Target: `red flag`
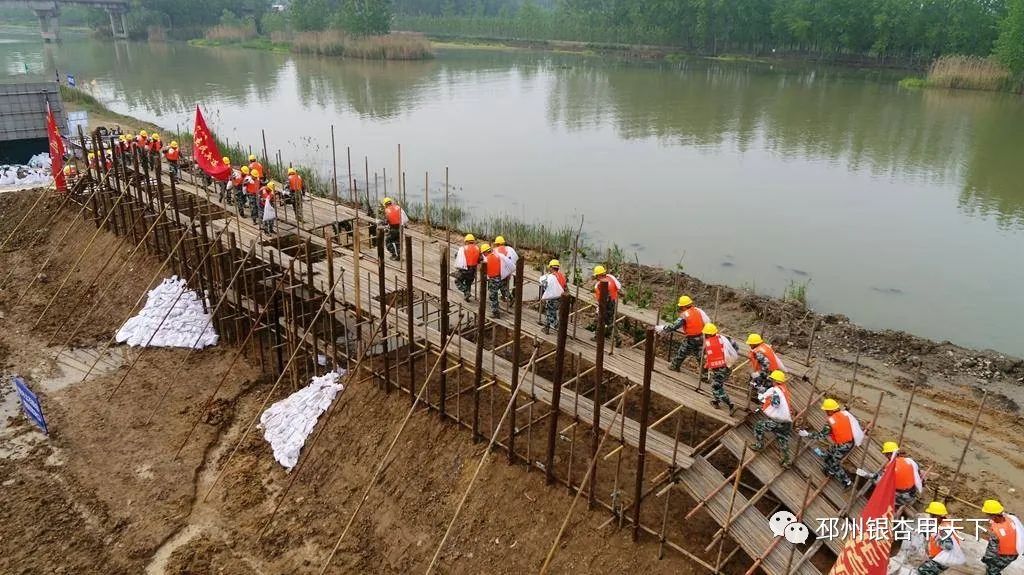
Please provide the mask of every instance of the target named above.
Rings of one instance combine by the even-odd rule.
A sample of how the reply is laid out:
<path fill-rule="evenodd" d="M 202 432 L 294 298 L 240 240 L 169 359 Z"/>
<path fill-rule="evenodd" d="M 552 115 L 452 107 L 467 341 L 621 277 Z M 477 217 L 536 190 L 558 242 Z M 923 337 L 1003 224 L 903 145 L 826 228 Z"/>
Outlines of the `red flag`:
<path fill-rule="evenodd" d="M 65 152 L 63 142 L 57 128 L 54 116 L 47 102 L 47 128 L 49 143 L 49 152 L 51 160 L 51 169 L 53 178 L 58 191 L 63 192 L 67 192 L 67 186 L 63 171 L 63 159 Z"/>
<path fill-rule="evenodd" d="M 198 105 L 196 105 L 196 112 L 193 143 L 193 157 L 198 166 L 207 174 L 218 181 L 225 181 L 229 178 L 231 167 L 223 164 L 219 150 L 206 124 Z"/>
<path fill-rule="evenodd" d="M 828 575 L 887 575 L 893 536 L 892 526 L 895 513 L 895 483 L 894 460 L 890 460 L 871 497 L 862 511 L 859 524 L 855 524 L 855 531 L 845 542 L 839 557 Z"/>

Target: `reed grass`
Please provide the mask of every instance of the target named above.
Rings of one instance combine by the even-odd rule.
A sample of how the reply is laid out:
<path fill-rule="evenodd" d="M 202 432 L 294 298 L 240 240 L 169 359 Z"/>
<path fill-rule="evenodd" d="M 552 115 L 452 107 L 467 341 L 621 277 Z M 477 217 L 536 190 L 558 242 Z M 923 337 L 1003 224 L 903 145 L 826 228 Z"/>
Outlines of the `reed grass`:
<path fill-rule="evenodd" d="M 244 23 L 232 25 L 226 24 L 221 24 L 207 29 L 204 34 L 204 39 L 211 42 L 226 43 L 240 42 L 253 39 L 257 37 L 257 33 L 254 22 L 250 20 Z"/>
<path fill-rule="evenodd" d="M 382 36 L 352 36 L 338 30 L 329 30 L 321 32 L 301 32 L 291 38 L 292 51 L 303 53 L 308 53 L 326 56 L 338 56 L 363 59 L 410 60 L 433 58 L 430 42 L 422 34 L 395 33 Z"/>
<path fill-rule="evenodd" d="M 997 91 L 1006 89 L 1011 85 L 1012 75 L 1009 69 L 992 59 L 973 56 L 950 55 L 941 57 L 935 60 L 930 67 L 927 77 L 927 85 L 935 87 Z"/>

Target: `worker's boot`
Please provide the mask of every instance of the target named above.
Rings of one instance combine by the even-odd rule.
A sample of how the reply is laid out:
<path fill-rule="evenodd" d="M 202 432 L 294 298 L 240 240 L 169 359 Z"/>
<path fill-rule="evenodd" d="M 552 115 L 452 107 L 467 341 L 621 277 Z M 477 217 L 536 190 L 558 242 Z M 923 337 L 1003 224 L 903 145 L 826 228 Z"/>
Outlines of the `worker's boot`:
<path fill-rule="evenodd" d="M 793 465 L 791 459 L 788 453 L 784 454 L 780 461 L 781 468 L 788 469 Z"/>
<path fill-rule="evenodd" d="M 711 406 L 717 409 L 719 408 L 721 404 L 719 400 L 717 399 L 711 399 L 710 402 Z"/>
<path fill-rule="evenodd" d="M 681 372 L 681 363 L 683 362 L 672 361 L 670 365 L 670 370 L 677 372 Z"/>
<path fill-rule="evenodd" d="M 749 449 L 755 452 L 759 452 L 763 450 L 765 445 L 761 442 L 759 441 L 752 444 L 750 444 Z"/>
<path fill-rule="evenodd" d="M 542 331 L 545 335 L 549 335 L 551 330 L 549 325 L 545 324 L 542 329 Z"/>

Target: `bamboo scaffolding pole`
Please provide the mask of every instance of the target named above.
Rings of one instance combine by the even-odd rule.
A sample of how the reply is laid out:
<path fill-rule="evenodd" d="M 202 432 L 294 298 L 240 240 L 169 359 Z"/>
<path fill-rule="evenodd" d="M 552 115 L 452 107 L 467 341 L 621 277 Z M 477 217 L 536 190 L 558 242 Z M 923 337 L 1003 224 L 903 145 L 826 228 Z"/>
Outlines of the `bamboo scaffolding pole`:
<path fill-rule="evenodd" d="M 512 357 L 511 378 L 512 382 L 519 381 L 520 361 L 522 350 L 521 342 L 522 338 L 523 286 L 525 267 L 525 258 L 519 258 L 516 263 L 516 269 L 514 279 L 513 305 L 514 311 L 512 341 Z M 514 407 L 517 402 L 518 384 L 510 400 L 510 404 L 513 408 L 508 418 L 509 423 L 508 428 L 507 457 L 508 464 L 513 464 L 515 459 L 515 451 L 514 447 L 516 411 Z M 535 344 L 533 354 L 530 360 L 531 364 L 535 360 L 539 349 L 539 344 Z M 441 279 L 447 283 L 447 276 Z M 447 258 L 447 250 L 445 250 L 445 258 Z"/>
<path fill-rule="evenodd" d="M 601 388 L 604 381 L 604 346 L 605 340 L 603 327 L 607 317 L 608 286 L 606 282 L 599 282 L 598 286 L 597 323 L 598 327 L 595 331 L 595 347 L 593 404 L 597 406 L 601 405 Z M 590 459 L 594 463 L 599 451 L 599 444 L 601 409 L 596 407 L 593 412 Z M 593 509 L 596 497 L 596 489 L 597 471 L 596 467 L 589 476 L 588 495 L 588 509 Z M 575 264 L 576 253 L 574 249 L 573 259 Z"/>
<path fill-rule="evenodd" d="M 547 450 L 545 462 L 545 484 L 550 485 L 554 479 L 554 459 L 558 426 L 558 420 L 560 412 L 560 403 L 565 363 L 565 352 L 568 329 L 568 316 L 570 304 L 568 294 L 563 294 L 560 298 L 560 309 L 555 361 L 555 370 L 552 382 L 551 411 L 547 441 Z"/>
<path fill-rule="evenodd" d="M 646 445 L 651 394 L 651 382 L 655 358 L 655 344 L 653 328 L 646 328 L 646 339 L 643 377 L 641 399 L 639 427 L 639 438 L 637 450 L 637 459 L 636 480 L 634 492 L 633 515 L 634 527 L 632 537 L 634 543 L 639 540 L 640 516 L 643 493 L 643 481 L 645 469 Z"/>
<path fill-rule="evenodd" d="M 378 295 L 380 315 L 380 325 L 382 352 L 384 371 L 383 387 L 386 394 L 390 394 L 392 385 L 390 359 L 388 349 L 388 318 L 385 268 L 384 243 L 385 233 L 383 229 L 378 229 L 377 240 L 378 274 Z M 406 254 L 407 258 L 411 260 L 411 254 Z M 410 284 L 409 290 L 413 289 Z M 398 298 L 397 293 L 393 296 Z"/>
<path fill-rule="evenodd" d="M 732 524 L 735 502 L 739 489 L 742 472 L 747 462 L 746 457 L 748 446 L 744 444 L 740 459 L 740 463 L 736 473 L 733 485 L 733 491 L 730 497 L 730 501 L 723 529 L 724 533 L 728 534 Z M 715 573 L 720 572 L 722 563 L 721 563 L 725 538 L 724 535 L 719 541 L 717 555 L 715 565 Z"/>
<path fill-rule="evenodd" d="M 342 542 L 349 531 L 362 507 L 368 499 L 370 493 L 378 478 L 383 471 L 394 448 L 404 431 L 427 387 L 427 383 L 437 368 L 448 347 L 457 333 L 457 328 L 440 349 L 438 359 L 434 364 L 429 374 L 425 378 L 415 401 L 408 411 L 403 421 L 388 448 L 380 459 L 375 471 L 367 485 L 358 504 L 350 515 L 346 525 L 324 563 L 320 572 L 321 575 L 325 573 Z M 459 322 L 461 325 L 461 316 Z"/>
<path fill-rule="evenodd" d="M 525 371 L 512 391 L 510 399 L 497 425 L 493 426 L 493 432 L 489 444 L 482 454 L 474 473 L 460 500 L 441 540 L 437 547 L 425 573 L 429 575 L 435 566 L 468 497 L 483 467 L 487 460 L 487 456 L 493 448 L 505 420 L 514 410 L 515 401 L 528 372 L 533 369 L 539 347 L 536 343 L 534 349 Z M 511 447 L 508 453 L 512 453 Z"/>

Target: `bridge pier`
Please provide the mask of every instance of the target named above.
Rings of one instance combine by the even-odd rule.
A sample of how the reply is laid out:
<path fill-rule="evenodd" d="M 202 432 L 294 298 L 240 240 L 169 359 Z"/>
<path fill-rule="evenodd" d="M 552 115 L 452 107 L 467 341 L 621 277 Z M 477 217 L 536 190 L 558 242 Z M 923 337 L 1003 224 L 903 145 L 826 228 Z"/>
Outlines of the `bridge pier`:
<path fill-rule="evenodd" d="M 110 19 L 112 35 L 113 39 L 127 39 L 128 35 L 126 15 L 126 10 L 121 8 L 107 8 L 106 10 Z"/>
<path fill-rule="evenodd" d="M 33 5 L 32 8 L 36 15 L 39 21 L 41 34 L 44 42 L 60 42 L 60 27 L 59 18 L 60 10 L 56 3 L 45 5 Z"/>

